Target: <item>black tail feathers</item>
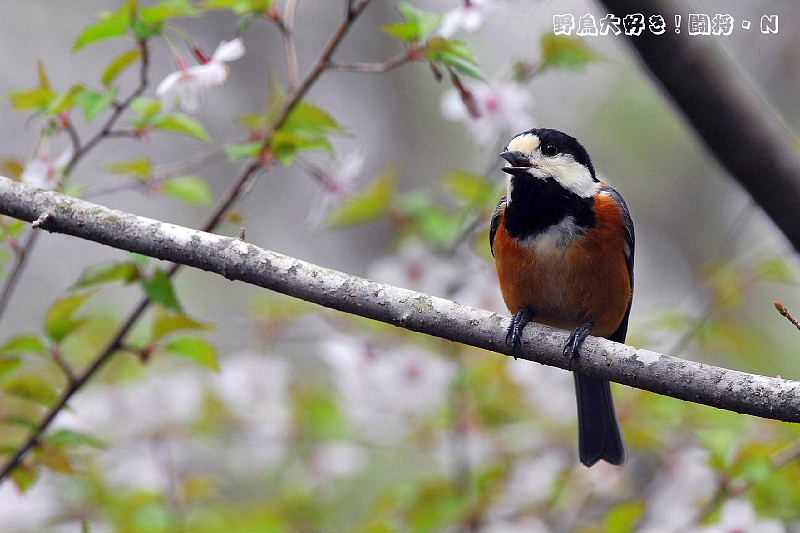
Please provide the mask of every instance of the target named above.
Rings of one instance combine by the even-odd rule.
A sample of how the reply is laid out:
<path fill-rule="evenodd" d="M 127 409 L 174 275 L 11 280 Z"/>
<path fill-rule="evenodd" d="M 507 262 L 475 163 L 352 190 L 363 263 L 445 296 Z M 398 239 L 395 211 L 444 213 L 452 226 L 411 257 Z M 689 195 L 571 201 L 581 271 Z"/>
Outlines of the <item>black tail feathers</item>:
<path fill-rule="evenodd" d="M 575 380 L 579 426 L 579 454 L 581 463 L 588 467 L 592 466 L 601 459 L 618 466 L 623 463 L 625 456 L 625 450 L 614 407 L 609 382 L 575 373 Z"/>

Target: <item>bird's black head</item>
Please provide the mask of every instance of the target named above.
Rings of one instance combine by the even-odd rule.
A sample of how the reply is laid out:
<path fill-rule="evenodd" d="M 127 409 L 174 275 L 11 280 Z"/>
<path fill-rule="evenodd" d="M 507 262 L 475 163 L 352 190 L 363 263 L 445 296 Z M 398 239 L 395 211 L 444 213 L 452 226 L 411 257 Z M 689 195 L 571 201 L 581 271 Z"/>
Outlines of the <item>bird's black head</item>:
<path fill-rule="evenodd" d="M 583 197 L 591 196 L 596 191 L 598 182 L 589 154 L 576 138 L 554 129 L 539 128 L 526 131 L 512 138 L 500 156 L 507 160 L 511 166 L 502 169 L 513 176 L 538 178 L 543 179 L 552 178 L 569 191 Z"/>

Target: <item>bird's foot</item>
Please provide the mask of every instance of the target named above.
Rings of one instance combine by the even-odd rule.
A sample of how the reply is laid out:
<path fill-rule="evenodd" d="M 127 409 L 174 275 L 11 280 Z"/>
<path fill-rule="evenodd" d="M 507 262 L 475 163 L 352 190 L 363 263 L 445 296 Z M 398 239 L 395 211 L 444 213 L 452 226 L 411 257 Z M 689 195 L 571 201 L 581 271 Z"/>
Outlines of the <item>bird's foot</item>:
<path fill-rule="evenodd" d="M 512 316 L 510 324 L 507 331 L 506 339 L 506 344 L 510 344 L 512 347 L 512 356 L 516 359 L 516 355 L 521 347 L 522 338 L 522 332 L 525 326 L 534 318 L 534 312 L 527 308 L 523 308 Z"/>
<path fill-rule="evenodd" d="M 564 356 L 569 358 L 568 365 L 568 369 L 571 370 L 573 360 L 578 357 L 582 345 L 593 329 L 594 323 L 592 322 L 586 322 L 572 331 L 563 350 Z"/>

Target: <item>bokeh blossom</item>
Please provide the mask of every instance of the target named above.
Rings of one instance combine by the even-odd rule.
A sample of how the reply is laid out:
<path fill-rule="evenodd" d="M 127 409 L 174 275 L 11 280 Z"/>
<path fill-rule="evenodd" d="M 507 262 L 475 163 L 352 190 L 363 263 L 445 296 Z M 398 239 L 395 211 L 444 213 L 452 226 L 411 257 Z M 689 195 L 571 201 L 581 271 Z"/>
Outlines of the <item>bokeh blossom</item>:
<path fill-rule="evenodd" d="M 785 533 L 786 527 L 779 520 L 758 519 L 753 504 L 744 499 L 733 499 L 726 502 L 722 508 L 721 513 L 720 522 L 698 529 L 696 533 L 742 533 L 747 532 L 770 533 Z"/>
<path fill-rule="evenodd" d="M 450 38 L 457 32 L 461 30 L 472 33 L 478 30 L 484 23 L 489 15 L 519 7 L 514 4 L 527 5 L 517 0 L 465 0 L 457 7 L 447 12 L 437 33 L 446 38 Z"/>
<path fill-rule="evenodd" d="M 25 183 L 43 189 L 51 189 L 56 185 L 63 172 L 63 168 L 68 164 L 74 153 L 71 147 L 64 150 L 61 154 L 54 158 L 50 155 L 49 139 L 43 138 L 39 143 L 35 151 L 35 155 L 28 161 L 21 176 L 21 180 Z"/>
<path fill-rule="evenodd" d="M 529 129 L 535 124 L 531 110 L 534 97 L 522 86 L 516 82 L 495 83 L 465 85 L 462 90 L 452 89 L 444 93 L 441 106 L 443 116 L 448 120 L 466 122 L 473 138 L 480 144 L 487 145 L 495 142 L 500 136 Z"/>
<path fill-rule="evenodd" d="M 187 66 L 183 60 L 179 58 L 179 70 L 170 74 L 161 81 L 156 90 L 156 95 L 161 99 L 163 107 L 168 110 L 173 108 L 177 99 L 183 110 L 192 113 L 198 111 L 202 100 L 202 91 L 208 87 L 220 86 L 226 81 L 229 71 L 226 63 L 238 60 L 246 53 L 244 45 L 240 37 L 229 41 L 222 41 L 210 58 L 199 53 L 202 63 L 197 65 Z"/>
<path fill-rule="evenodd" d="M 319 229 L 330 213 L 345 202 L 355 190 L 358 179 L 362 172 L 366 158 L 363 151 L 355 151 L 341 156 L 334 160 L 329 168 L 315 167 L 310 171 L 322 186 L 320 191 L 312 202 L 307 220 L 310 227 Z"/>

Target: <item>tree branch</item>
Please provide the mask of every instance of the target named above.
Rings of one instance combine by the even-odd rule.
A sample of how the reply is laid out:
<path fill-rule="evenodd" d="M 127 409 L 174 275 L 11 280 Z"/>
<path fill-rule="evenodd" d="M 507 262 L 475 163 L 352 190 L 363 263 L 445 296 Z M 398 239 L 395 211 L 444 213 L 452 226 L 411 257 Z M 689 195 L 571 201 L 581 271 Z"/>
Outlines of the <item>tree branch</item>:
<path fill-rule="evenodd" d="M 638 36 L 630 36 L 630 42 L 645 65 L 659 82 L 716 158 L 747 191 L 786 236 L 796 250 L 800 251 L 800 225 L 796 221 L 797 208 L 800 204 L 800 159 L 791 143 L 793 137 L 778 117 L 714 39 L 690 36 L 685 31 L 678 34 L 670 30 L 657 37 L 646 31 Z M 651 15 L 686 12 L 681 6 L 670 0 L 600 0 L 610 11 L 617 14 L 642 13 L 646 19 Z"/>
<path fill-rule="evenodd" d="M 411 330 L 513 356 L 505 340 L 508 317 L 425 294 L 372 281 L 315 265 L 232 238 L 220 236 L 122 212 L 51 191 L 44 191 L 0 177 L 0 214 L 34 222 L 44 213 L 51 214 L 41 228 L 54 232 L 64 233 L 129 251 L 217 273 L 231 280 L 239 280 L 338 310 L 381 321 Z M 751 374 L 707 365 L 617 343 L 605 339 L 590 337 L 573 368 L 585 374 L 693 402 L 772 419 L 800 423 L 800 382 Z M 526 327 L 521 353 L 517 357 L 564 369 L 569 365 L 562 351 L 568 332 L 544 326 Z"/>

